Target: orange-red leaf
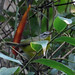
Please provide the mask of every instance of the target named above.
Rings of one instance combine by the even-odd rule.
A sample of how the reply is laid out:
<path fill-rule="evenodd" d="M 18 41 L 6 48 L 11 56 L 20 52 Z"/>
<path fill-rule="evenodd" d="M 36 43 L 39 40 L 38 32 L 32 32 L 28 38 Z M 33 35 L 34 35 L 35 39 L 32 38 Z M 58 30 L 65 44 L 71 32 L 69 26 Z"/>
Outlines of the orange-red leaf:
<path fill-rule="evenodd" d="M 24 14 L 19 24 L 14 37 L 13 42 L 16 43 L 20 43 L 23 31 L 24 31 L 24 28 L 27 20 L 27 16 L 30 10 L 31 6 L 30 4 L 27 10 Z M 16 56 L 18 54 L 12 49 L 13 54 Z M 18 51 L 19 48 L 13 47 L 14 49 Z"/>

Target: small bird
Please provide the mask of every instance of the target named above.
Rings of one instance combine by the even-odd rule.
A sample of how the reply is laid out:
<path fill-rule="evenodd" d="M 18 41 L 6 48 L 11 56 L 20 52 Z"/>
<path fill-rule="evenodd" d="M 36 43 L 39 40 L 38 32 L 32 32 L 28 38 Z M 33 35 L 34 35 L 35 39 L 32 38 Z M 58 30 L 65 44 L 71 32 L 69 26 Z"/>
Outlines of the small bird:
<path fill-rule="evenodd" d="M 24 51 L 25 54 L 27 55 L 27 57 L 31 58 L 33 56 L 36 54 L 36 51 L 33 50 L 30 45 L 30 42 L 36 42 L 36 41 L 44 41 L 44 40 L 50 41 L 51 37 L 50 37 L 50 32 L 45 32 L 41 34 L 39 36 L 33 37 L 27 39 L 23 39 L 21 41 L 22 44 L 25 44 L 23 46 L 21 46 L 21 49 Z M 49 44 L 47 48 L 51 46 Z M 42 54 L 43 54 L 43 51 L 42 51 Z M 24 46 L 25 45 L 25 46 Z"/>

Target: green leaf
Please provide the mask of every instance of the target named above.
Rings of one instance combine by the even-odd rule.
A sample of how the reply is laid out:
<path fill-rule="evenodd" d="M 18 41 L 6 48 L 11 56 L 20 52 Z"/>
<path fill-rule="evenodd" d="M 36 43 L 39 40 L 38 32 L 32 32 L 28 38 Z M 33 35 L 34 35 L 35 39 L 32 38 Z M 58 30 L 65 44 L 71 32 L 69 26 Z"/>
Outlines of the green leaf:
<path fill-rule="evenodd" d="M 18 67 L 18 68 L 14 73 L 14 75 L 17 75 L 20 71 L 20 67 Z"/>
<path fill-rule="evenodd" d="M 66 42 L 70 44 L 75 46 L 75 38 L 64 36 L 62 36 L 54 40 L 56 42 Z"/>
<path fill-rule="evenodd" d="M 53 60 L 47 59 L 40 59 L 32 61 L 38 63 L 45 65 L 49 67 L 54 68 L 56 69 L 64 72 L 68 75 L 75 75 L 73 71 L 64 65 L 60 63 Z"/>
<path fill-rule="evenodd" d="M 38 20 L 36 15 L 35 15 L 31 18 L 30 19 L 31 31 L 31 35 L 36 34 L 38 31 L 39 33 L 39 27 Z M 31 17 L 33 14 L 33 12 L 32 12 L 29 13 Z M 28 25 L 27 24 L 27 26 L 28 26 Z M 30 32 L 30 29 L 29 30 Z M 29 32 L 29 34 L 30 34 L 30 33 Z"/>
<path fill-rule="evenodd" d="M 5 17 L 1 15 L 0 16 L 0 22 L 4 22 L 5 21 Z"/>
<path fill-rule="evenodd" d="M 45 55 L 46 49 L 48 42 L 49 41 L 45 40 L 43 41 L 31 42 L 30 44 L 33 50 L 35 50 L 37 52 L 41 50 L 42 49 L 43 49 L 44 57 Z"/>
<path fill-rule="evenodd" d="M 71 20 L 72 20 L 72 24 L 75 24 L 75 17 L 72 17 Z"/>
<path fill-rule="evenodd" d="M 58 72 L 58 70 L 56 69 L 52 69 L 50 73 L 52 75 L 56 75 Z"/>
<path fill-rule="evenodd" d="M 0 75 L 10 75 L 14 74 L 14 72 L 20 67 L 14 67 L 10 68 L 2 67 L 0 70 Z"/>
<path fill-rule="evenodd" d="M 67 3 L 67 0 L 59 0 L 59 1 L 55 3 L 55 5 L 59 5 L 61 6 L 56 7 L 58 12 L 60 13 L 64 13 L 66 8 L 66 5 L 62 5 L 64 6 L 60 5 L 61 4 Z"/>
<path fill-rule="evenodd" d="M 29 13 L 30 19 L 29 17 L 30 24 L 26 24 L 24 33 L 22 34 L 26 36 L 24 37 L 28 36 L 26 37 L 38 35 L 39 30 L 39 26 L 38 22 L 37 17 L 31 10 Z M 31 36 L 30 33 L 30 29 L 31 31 Z M 31 17 L 32 16 L 34 17 Z"/>
<path fill-rule="evenodd" d="M 37 52 L 41 50 L 42 48 L 42 46 L 36 43 L 32 42 L 31 43 L 31 48 Z"/>
<path fill-rule="evenodd" d="M 67 18 L 62 17 L 58 17 L 65 22 L 67 24 L 72 24 L 72 20 Z"/>
<path fill-rule="evenodd" d="M 0 52 L 0 57 L 7 60 L 17 63 L 21 65 L 23 64 L 20 62 L 20 61 L 13 58 L 7 56 L 1 53 Z"/>
<path fill-rule="evenodd" d="M 72 20 L 70 19 L 65 18 L 61 17 L 57 16 L 59 17 L 56 17 L 55 21 L 54 19 L 54 25 L 55 29 L 59 32 L 63 31 L 67 25 L 67 24 L 71 24 L 72 22 Z"/>
<path fill-rule="evenodd" d="M 71 54 L 70 54 L 68 58 L 69 61 L 72 61 L 70 62 L 68 62 L 68 66 L 73 70 L 75 70 L 75 53 Z"/>
<path fill-rule="evenodd" d="M 54 16 L 54 12 L 53 8 L 49 8 L 49 28 L 50 28 L 52 24 L 53 26 L 53 20 L 54 22 L 53 18 L 54 18 L 53 14 Z"/>
<path fill-rule="evenodd" d="M 10 19 L 9 23 L 10 25 L 10 27 L 11 25 L 14 29 L 15 21 L 12 17 L 12 19 Z"/>
<path fill-rule="evenodd" d="M 28 72 L 28 75 L 35 75 L 35 72 Z"/>
<path fill-rule="evenodd" d="M 73 13 L 66 13 L 65 16 L 65 18 L 72 19 L 70 18 L 75 17 Z"/>
<path fill-rule="evenodd" d="M 15 12 L 11 12 L 7 10 L 4 10 L 4 13 L 8 14 L 10 16 L 15 16 Z"/>
<path fill-rule="evenodd" d="M 45 11 L 45 15 L 44 13 L 45 16 L 44 17 L 43 15 L 41 26 L 41 32 L 43 32 L 47 31 L 46 24 L 47 26 L 47 18 L 45 17 L 46 16 L 46 12 Z"/>
<path fill-rule="evenodd" d="M 22 3 L 23 5 L 24 0 L 22 0 L 18 2 L 18 6 L 21 7 Z"/>

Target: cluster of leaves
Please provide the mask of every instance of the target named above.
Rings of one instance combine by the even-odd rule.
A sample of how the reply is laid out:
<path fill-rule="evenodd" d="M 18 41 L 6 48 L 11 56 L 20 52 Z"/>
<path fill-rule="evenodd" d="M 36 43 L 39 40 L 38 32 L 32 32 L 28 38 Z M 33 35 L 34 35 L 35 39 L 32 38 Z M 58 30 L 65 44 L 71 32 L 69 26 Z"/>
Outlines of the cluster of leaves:
<path fill-rule="evenodd" d="M 31 3 L 32 7 L 30 12 L 28 16 L 28 20 L 26 25 L 25 30 L 23 33 L 23 38 L 27 38 L 32 37 L 37 35 L 38 37 L 39 33 L 42 33 L 47 31 L 51 32 L 50 36 L 51 40 L 46 40 L 40 41 L 30 42 L 31 48 L 36 52 L 34 56 L 31 57 L 33 58 L 28 59 L 27 57 L 27 62 L 24 61 L 26 61 L 24 57 L 25 56 L 26 56 L 25 53 L 23 57 L 21 54 L 21 60 L 23 63 L 20 62 L 20 61 L 7 56 L 1 53 L 0 52 L 0 57 L 7 60 L 17 63 L 17 64 L 14 64 L 18 67 L 16 67 L 8 68 L 4 67 L 0 69 L 0 74 L 3 75 L 7 74 L 8 75 L 15 74 L 13 75 L 20 74 L 24 75 L 24 73 L 22 71 L 26 68 L 28 72 L 28 75 L 40 74 L 41 72 L 41 75 L 44 74 L 52 75 L 60 73 L 60 74 L 75 75 L 75 58 L 74 51 L 73 51 L 75 48 L 75 30 L 75 13 L 71 12 L 73 10 L 74 6 L 72 0 L 49 0 L 51 1 L 43 0 L 33 0 L 35 1 L 31 1 Z M 28 4 L 30 0 L 26 2 L 24 1 L 26 0 L 23 0 L 19 1 L 17 6 L 16 7 L 16 12 L 17 13 L 4 10 L 4 12 L 10 16 L 14 17 L 8 22 L 10 26 L 16 30 L 19 19 L 19 18 L 23 17 L 19 15 L 22 15 L 27 8 L 27 6 L 24 6 L 23 3 L 26 5 Z M 0 16 L 1 17 L 0 20 L 1 22 L 5 22 L 8 17 L 4 16 Z M 45 56 L 45 59 L 43 55 L 41 56 L 39 56 L 39 52 L 40 54 L 42 50 L 42 48 Z M 61 50 L 60 46 L 63 42 L 65 44 L 63 45 Z M 20 65 L 19 67 L 16 65 L 19 64 Z M 46 48 L 48 46 L 47 50 L 46 52 Z M 15 2 L 15 0 L 12 1 Z M 6 72 L 3 71 L 6 70 Z M 36 59 L 39 58 L 41 59 Z M 39 63 L 41 64 L 36 64 Z M 68 56 L 69 54 L 69 58 Z"/>

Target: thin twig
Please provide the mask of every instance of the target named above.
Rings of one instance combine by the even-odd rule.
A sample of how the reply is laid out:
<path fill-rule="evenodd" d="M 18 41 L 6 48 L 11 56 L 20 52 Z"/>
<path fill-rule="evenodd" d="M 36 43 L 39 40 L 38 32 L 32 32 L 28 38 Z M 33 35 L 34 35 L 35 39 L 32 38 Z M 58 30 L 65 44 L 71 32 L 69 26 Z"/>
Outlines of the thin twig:
<path fill-rule="evenodd" d="M 11 31 L 7 33 L 4 37 L 1 37 L 4 39 L 5 38 L 10 34 L 12 34 L 10 33 L 14 30 L 12 29 Z M 2 39 L 0 39 L 0 43 L 2 40 Z"/>
<path fill-rule="evenodd" d="M 20 75 L 20 74 L 28 65 L 29 63 L 30 65 L 31 61 L 43 50 L 41 50 L 35 54 L 26 64 L 18 74 L 19 75 Z"/>
<path fill-rule="evenodd" d="M 59 4 L 54 5 L 55 6 L 61 6 L 71 4 L 75 3 L 75 1 L 67 3 Z M 47 6 L 42 7 L 44 8 L 52 7 L 52 5 L 49 5 Z"/>
<path fill-rule="evenodd" d="M 14 1 L 12 0 L 11 0 L 6 10 L 8 10 L 11 5 L 11 3 Z"/>
<path fill-rule="evenodd" d="M 54 20 L 56 12 L 56 7 L 55 9 L 54 1 L 52 1 L 52 7 L 53 13 L 52 18 L 53 16 L 52 23 L 50 28 L 50 32 L 53 27 Z M 52 13 L 52 12 L 51 11 L 51 13 Z"/>
<path fill-rule="evenodd" d="M 63 56 L 62 59 L 64 59 L 75 50 L 75 47 L 73 47 L 70 51 Z"/>
<path fill-rule="evenodd" d="M 47 8 L 47 19 L 48 17 L 47 22 L 47 32 L 49 29 L 49 8 Z M 48 4 L 48 1 L 47 2 Z"/>
<path fill-rule="evenodd" d="M 12 3 L 14 1 L 10 1 L 8 0 L 8 1 L 15 12 L 15 8 Z"/>
<path fill-rule="evenodd" d="M 52 58 L 53 55 L 66 43 L 64 41 L 54 52 L 50 55 L 49 59 Z"/>
<path fill-rule="evenodd" d="M 70 4 L 67 4 L 65 9 L 65 13 L 66 13 L 69 5 Z M 67 0 L 67 3 L 69 3 L 70 0 Z"/>
<path fill-rule="evenodd" d="M 9 47 L 14 50 L 16 52 L 22 57 L 25 59 L 28 59 L 25 57 L 20 53 L 11 46 Z M 5 40 L 0 36 L 0 37 L 3 41 L 5 44 Z"/>
<path fill-rule="evenodd" d="M 0 29 L 1 30 L 5 27 L 12 17 L 10 17 L 7 21 L 3 23 L 1 28 Z"/>
<path fill-rule="evenodd" d="M 55 39 L 63 33 L 67 31 L 73 27 L 75 26 L 75 25 L 73 25 L 68 28 L 59 33 L 54 37 L 53 38 L 48 44 L 49 44 Z"/>
<path fill-rule="evenodd" d="M 53 1 L 51 1 L 47 3 L 45 1 L 45 5 L 44 3 L 43 5 L 38 7 L 38 8 L 42 8 L 46 6 L 51 5 Z M 54 1 L 54 3 L 55 3 L 59 1 Z"/>

